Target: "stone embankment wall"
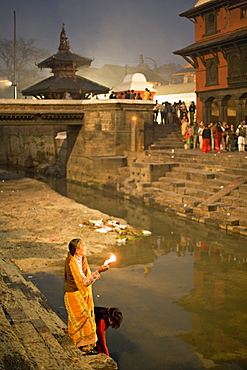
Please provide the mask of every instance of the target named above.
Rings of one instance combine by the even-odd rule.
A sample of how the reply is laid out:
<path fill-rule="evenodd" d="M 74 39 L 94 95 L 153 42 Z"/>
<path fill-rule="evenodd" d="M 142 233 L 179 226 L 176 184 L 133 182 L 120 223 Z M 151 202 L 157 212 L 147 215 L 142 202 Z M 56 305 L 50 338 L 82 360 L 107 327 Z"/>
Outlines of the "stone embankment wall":
<path fill-rule="evenodd" d="M 87 176 L 95 177 L 102 176 L 107 178 L 107 173 L 114 174 L 118 167 L 126 166 L 125 151 L 144 151 L 152 142 L 152 102 L 146 101 L 124 100 L 104 100 L 72 101 L 48 100 L 42 101 L 1 99 L 0 104 L 0 131 L 1 135 L 0 158 L 0 164 L 31 168 L 35 171 L 39 171 L 43 168 L 52 168 L 56 164 L 56 170 L 62 174 L 66 174 L 67 178 L 73 181 L 81 181 L 82 177 Z"/>

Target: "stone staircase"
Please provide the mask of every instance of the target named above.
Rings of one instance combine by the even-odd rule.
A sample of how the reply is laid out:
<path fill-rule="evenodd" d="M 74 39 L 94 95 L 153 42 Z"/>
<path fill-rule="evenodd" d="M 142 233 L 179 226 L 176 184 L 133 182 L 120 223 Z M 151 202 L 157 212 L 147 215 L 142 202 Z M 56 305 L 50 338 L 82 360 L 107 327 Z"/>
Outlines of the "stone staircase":
<path fill-rule="evenodd" d="M 155 124 L 154 128 L 153 129 L 153 143 L 150 147 L 149 149 L 152 150 L 157 150 L 176 149 L 180 148 L 181 150 L 184 146 L 184 143 L 182 141 L 180 126 L 177 124 Z"/>
<path fill-rule="evenodd" d="M 147 205 L 163 211 L 174 213 L 180 216 L 189 218 L 195 221 L 208 224 L 242 234 L 247 236 L 247 155 L 238 152 L 217 154 L 213 153 L 204 154 L 197 150 L 158 150 L 151 149 L 133 160 L 129 159 L 130 177 L 120 189 L 125 197 L 135 199 L 143 202 Z"/>

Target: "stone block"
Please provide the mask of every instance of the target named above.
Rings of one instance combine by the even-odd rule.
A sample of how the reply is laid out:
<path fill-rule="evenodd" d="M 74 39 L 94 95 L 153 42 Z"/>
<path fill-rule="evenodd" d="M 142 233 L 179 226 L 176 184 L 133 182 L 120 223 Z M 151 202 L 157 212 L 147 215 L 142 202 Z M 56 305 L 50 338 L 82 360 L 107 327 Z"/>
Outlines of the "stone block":
<path fill-rule="evenodd" d="M 218 210 L 217 209 L 217 204 L 207 204 L 201 203 L 200 207 L 201 209 L 201 210 L 210 212 Z"/>

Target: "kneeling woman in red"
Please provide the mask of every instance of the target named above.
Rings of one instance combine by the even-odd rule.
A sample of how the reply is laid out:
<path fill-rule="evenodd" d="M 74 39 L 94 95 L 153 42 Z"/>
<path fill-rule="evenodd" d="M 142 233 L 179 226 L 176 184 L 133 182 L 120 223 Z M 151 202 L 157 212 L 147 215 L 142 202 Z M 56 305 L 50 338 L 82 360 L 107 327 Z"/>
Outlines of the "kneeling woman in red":
<path fill-rule="evenodd" d="M 118 308 L 114 307 L 109 308 L 103 307 L 96 307 L 94 308 L 95 314 L 95 319 L 97 327 L 97 333 L 98 339 L 97 343 L 96 350 L 99 353 L 104 353 L 109 356 L 109 352 L 106 341 L 106 336 L 105 334 L 108 327 L 110 326 L 113 328 L 119 328 L 122 322 L 123 318 L 122 312 L 120 312 Z"/>

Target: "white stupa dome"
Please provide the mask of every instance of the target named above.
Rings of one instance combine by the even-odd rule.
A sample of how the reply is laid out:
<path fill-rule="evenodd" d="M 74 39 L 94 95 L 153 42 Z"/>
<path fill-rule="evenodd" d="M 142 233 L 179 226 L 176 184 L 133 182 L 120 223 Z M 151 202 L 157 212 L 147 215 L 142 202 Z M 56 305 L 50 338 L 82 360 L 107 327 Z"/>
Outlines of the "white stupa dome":
<path fill-rule="evenodd" d="M 156 92 L 155 88 L 154 90 L 152 83 L 147 82 L 146 76 L 141 73 L 135 73 L 133 74 L 126 75 L 122 83 L 112 89 L 115 92 L 117 92 L 129 90 L 141 91 L 145 91 L 145 88 L 147 88 L 152 92 Z"/>
<path fill-rule="evenodd" d="M 194 6 L 195 7 L 202 5 L 211 1 L 213 0 L 198 0 Z"/>

